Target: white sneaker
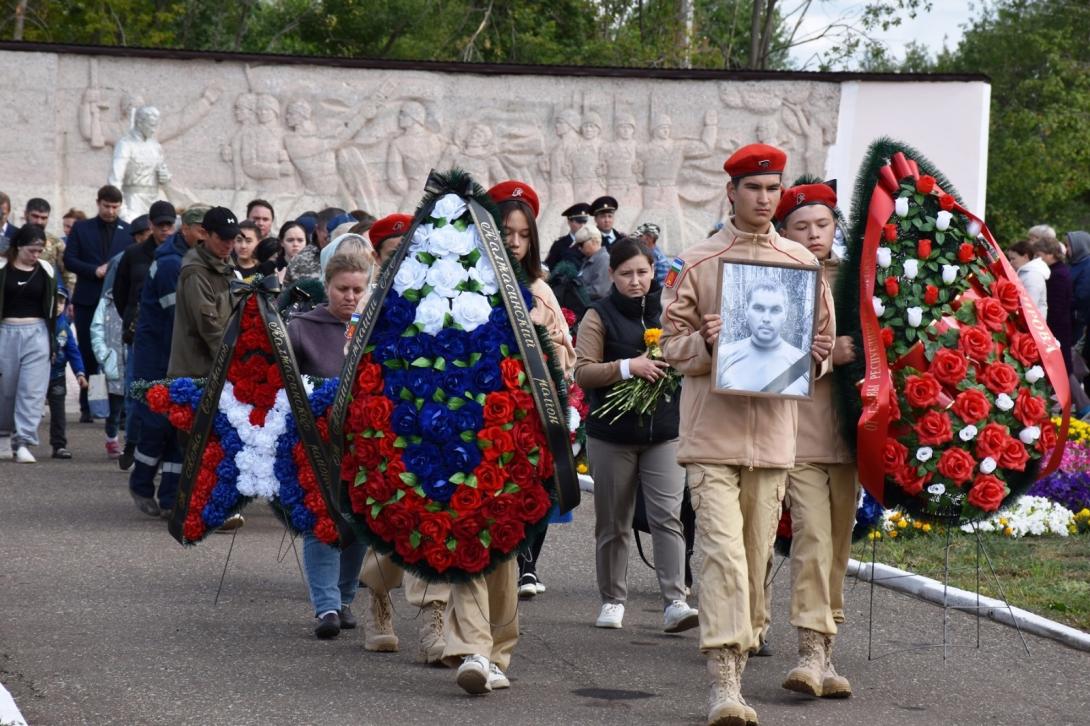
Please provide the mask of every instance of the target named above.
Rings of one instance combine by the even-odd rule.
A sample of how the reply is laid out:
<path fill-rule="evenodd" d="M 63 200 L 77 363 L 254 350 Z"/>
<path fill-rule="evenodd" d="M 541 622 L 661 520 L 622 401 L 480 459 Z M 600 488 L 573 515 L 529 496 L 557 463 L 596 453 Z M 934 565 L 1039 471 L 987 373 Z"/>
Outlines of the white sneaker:
<path fill-rule="evenodd" d="M 27 447 L 20 445 L 15 452 L 15 461 L 18 463 L 36 463 L 36 459 Z"/>
<path fill-rule="evenodd" d="M 536 585 L 536 594 L 542 594 L 546 591 L 546 587 L 544 583 L 539 579 Z"/>
<path fill-rule="evenodd" d="M 603 604 L 596 622 L 596 627 L 602 628 L 621 629 L 625 609 L 623 604 L 617 603 L 606 603 Z"/>
<path fill-rule="evenodd" d="M 464 657 L 462 665 L 457 669 L 456 681 L 459 686 L 468 693 L 478 695 L 486 694 L 492 690 L 490 674 L 490 662 L 482 655 L 470 655 Z"/>
<path fill-rule="evenodd" d="M 678 633 L 696 627 L 698 623 L 698 610 L 691 607 L 683 601 L 677 599 L 664 609 L 664 631 L 668 633 Z"/>
<path fill-rule="evenodd" d="M 11 440 L 9 436 L 0 437 L 0 460 L 10 460 L 13 456 L 13 451 L 11 447 Z"/>
<path fill-rule="evenodd" d="M 489 668 L 488 685 L 491 690 L 505 689 L 510 687 L 510 682 L 504 673 L 495 663 L 491 663 Z"/>
<path fill-rule="evenodd" d="M 538 581 L 535 574 L 531 573 L 525 573 L 520 578 L 518 592 L 518 599 L 523 600 L 533 599 L 539 591 L 537 589 Z"/>

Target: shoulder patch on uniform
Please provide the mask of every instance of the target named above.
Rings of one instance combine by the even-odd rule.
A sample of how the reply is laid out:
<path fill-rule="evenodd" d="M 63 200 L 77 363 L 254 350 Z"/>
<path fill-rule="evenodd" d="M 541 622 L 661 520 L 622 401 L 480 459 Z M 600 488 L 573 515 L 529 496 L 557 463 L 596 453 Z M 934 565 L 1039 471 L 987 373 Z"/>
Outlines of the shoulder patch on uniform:
<path fill-rule="evenodd" d="M 672 288 L 678 281 L 686 263 L 679 257 L 675 257 L 669 264 L 668 271 L 664 283 L 666 287 Z"/>

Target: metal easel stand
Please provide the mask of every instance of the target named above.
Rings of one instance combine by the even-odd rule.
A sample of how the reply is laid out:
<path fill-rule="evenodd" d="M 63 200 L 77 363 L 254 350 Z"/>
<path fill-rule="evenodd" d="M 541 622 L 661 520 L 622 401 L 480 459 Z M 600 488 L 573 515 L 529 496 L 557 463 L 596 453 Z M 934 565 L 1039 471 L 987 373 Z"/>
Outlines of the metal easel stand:
<path fill-rule="evenodd" d="M 276 557 L 276 562 L 281 565 L 286 558 L 289 547 L 293 552 L 304 591 L 309 598 L 309 588 L 296 544 L 296 536 L 285 522 L 284 532 Z M 231 539 L 226 555 L 214 600 L 213 605 L 217 607 L 221 595 L 236 539 L 239 529 L 231 531 Z M 286 541 L 288 546 L 284 547 Z"/>

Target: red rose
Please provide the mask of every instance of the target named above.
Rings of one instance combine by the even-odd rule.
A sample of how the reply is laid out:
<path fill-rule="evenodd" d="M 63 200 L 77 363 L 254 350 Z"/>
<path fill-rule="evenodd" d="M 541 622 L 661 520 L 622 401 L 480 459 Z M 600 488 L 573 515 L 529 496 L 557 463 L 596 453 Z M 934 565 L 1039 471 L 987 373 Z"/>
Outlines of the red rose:
<path fill-rule="evenodd" d="M 890 276 L 885 279 L 884 286 L 886 293 L 889 297 L 896 297 L 899 293 L 899 284 L 897 278 Z"/>
<path fill-rule="evenodd" d="M 1018 438 L 1008 437 L 1004 444 L 998 460 L 999 466 L 1006 469 L 1017 471 L 1024 471 L 1026 463 L 1029 457 L 1025 447 Z"/>
<path fill-rule="evenodd" d="M 502 494 L 488 500 L 484 506 L 483 510 L 484 516 L 488 519 L 499 521 L 513 518 L 517 505 L 516 499 L 514 494 Z"/>
<path fill-rule="evenodd" d="M 534 400 L 532 396 L 529 392 L 525 391 L 521 389 L 511 391 L 510 393 L 515 403 L 516 412 L 523 415 L 534 410 L 535 406 Z"/>
<path fill-rule="evenodd" d="M 1039 452 L 1044 453 L 1053 449 L 1056 445 L 1058 441 L 1058 434 L 1055 425 L 1050 421 L 1044 421 L 1041 426 L 1041 435 L 1037 442 L 1036 447 Z"/>
<path fill-rule="evenodd" d="M 958 344 L 959 349 L 971 359 L 985 362 L 995 346 L 990 332 L 981 326 L 968 326 L 962 328 L 959 333 Z"/>
<path fill-rule="evenodd" d="M 1026 333 L 1013 333 L 1009 339 L 1009 350 L 1012 356 L 1023 365 L 1028 367 L 1040 361 L 1040 352 L 1038 347 L 1032 336 Z"/>
<path fill-rule="evenodd" d="M 403 501 L 399 502 L 384 507 L 381 513 L 389 522 L 392 530 L 397 531 L 409 532 L 417 528 L 418 514 L 404 507 Z"/>
<path fill-rule="evenodd" d="M 1006 309 L 1000 301 L 992 297 L 982 297 L 975 300 L 975 310 L 978 322 L 991 330 L 998 332 L 1004 330 L 1009 315 Z"/>
<path fill-rule="evenodd" d="M 519 389 L 525 377 L 522 364 L 520 361 L 513 358 L 505 358 L 500 363 L 500 368 L 505 387 L 511 390 Z"/>
<path fill-rule="evenodd" d="M 487 394 L 483 413 L 486 426 L 504 425 L 513 421 L 515 407 L 513 398 L 508 392 L 498 391 Z"/>
<path fill-rule="evenodd" d="M 452 521 L 450 515 L 445 512 L 425 512 L 421 517 L 419 531 L 422 536 L 429 539 L 433 542 L 445 544 L 448 536 L 452 528 Z"/>
<path fill-rule="evenodd" d="M 366 439 L 361 437 L 357 439 L 354 459 L 357 465 L 365 470 L 372 471 L 376 470 L 383 459 L 372 439 Z"/>
<path fill-rule="evenodd" d="M 370 361 L 366 362 L 361 361 L 358 370 L 356 380 L 356 389 L 354 392 L 356 395 L 381 392 L 383 387 L 383 378 L 381 366 Z"/>
<path fill-rule="evenodd" d="M 974 246 L 970 243 L 963 243 L 958 247 L 957 256 L 960 263 L 969 263 L 974 259 L 975 255 Z"/>
<path fill-rule="evenodd" d="M 157 384 L 148 389 L 146 395 L 146 402 L 148 407 L 153 413 L 160 414 L 165 414 L 171 402 L 168 388 L 161 384 Z"/>
<path fill-rule="evenodd" d="M 518 517 L 528 523 L 536 523 L 546 516 L 551 505 L 550 499 L 544 488 L 538 484 L 521 489 L 517 496 Z"/>
<path fill-rule="evenodd" d="M 939 198 L 939 205 L 942 210 L 947 211 L 952 211 L 955 205 L 956 201 L 950 194 L 941 194 Z"/>
<path fill-rule="evenodd" d="M 923 260 L 927 259 L 931 254 L 932 250 L 932 241 L 929 239 L 920 239 L 917 244 L 917 257 Z"/>
<path fill-rule="evenodd" d="M 512 430 L 515 441 L 516 447 L 525 454 L 529 454 L 533 449 L 538 448 L 541 443 L 538 434 L 538 430 L 532 425 L 533 418 L 523 418 Z"/>
<path fill-rule="evenodd" d="M 939 289 L 934 285 L 927 285 L 925 289 L 924 300 L 925 304 L 934 306 L 933 305 L 937 304 L 939 296 Z"/>
<path fill-rule="evenodd" d="M 554 474 L 554 460 L 550 451 L 546 448 L 542 448 L 539 452 L 539 461 L 536 470 L 537 476 L 539 480 L 546 480 Z"/>
<path fill-rule="evenodd" d="M 940 458 L 937 467 L 939 473 L 948 478 L 955 484 L 959 486 L 971 479 L 976 465 L 974 458 L 966 451 L 960 448 L 952 448 L 945 451 Z"/>
<path fill-rule="evenodd" d="M 426 511 L 426 505 L 430 502 L 416 493 L 412 488 L 407 488 L 403 490 L 407 493 L 400 502 L 405 511 L 409 513 L 414 517 L 414 521 L 418 521 L 420 516 Z"/>
<path fill-rule="evenodd" d="M 968 359 L 959 351 L 947 348 L 940 348 L 935 354 L 931 363 L 930 372 L 942 383 L 952 386 L 956 386 L 965 378 L 969 364 Z"/>
<path fill-rule="evenodd" d="M 894 343 L 894 333 L 891 328 L 883 327 L 880 331 L 881 339 L 884 347 L 888 348 Z"/>
<path fill-rule="evenodd" d="M 930 446 L 944 443 L 952 438 L 952 429 L 949 417 L 946 413 L 931 410 L 919 418 L 914 426 L 918 436 L 920 444 Z"/>
<path fill-rule="evenodd" d="M 904 395 L 910 405 L 916 408 L 925 408 L 936 403 L 941 392 L 941 385 L 934 375 L 930 373 L 926 373 L 919 375 L 909 375 L 904 384 Z"/>
<path fill-rule="evenodd" d="M 421 547 L 413 547 L 411 539 L 411 533 L 401 532 L 395 532 L 392 537 L 395 546 L 395 550 L 402 558 L 406 563 L 413 564 L 420 561 L 425 556 L 425 550 Z M 446 549 L 445 545 L 433 545 L 433 547 L 440 547 L 444 550 Z"/>
<path fill-rule="evenodd" d="M 424 549 L 424 556 L 430 566 L 440 573 L 445 571 L 451 567 L 455 561 L 455 554 L 449 550 L 445 544 L 437 544 L 433 543 Z"/>
<path fill-rule="evenodd" d="M 928 195 L 934 190 L 936 183 L 935 177 L 928 175 L 921 175 L 916 183 L 916 191 L 921 194 Z"/>
<path fill-rule="evenodd" d="M 894 477 L 895 480 L 907 494 L 914 496 L 918 495 L 922 491 L 924 486 L 931 480 L 931 473 L 929 472 L 919 475 L 915 467 L 911 465 L 907 465 Z"/>
<path fill-rule="evenodd" d="M 187 405 L 184 406 L 172 406 L 168 418 L 172 426 L 179 430 L 187 432 L 191 430 L 193 424 L 194 416 L 192 409 Z"/>
<path fill-rule="evenodd" d="M 525 528 L 523 522 L 513 519 L 497 521 L 491 528 L 491 547 L 503 553 L 509 552 L 518 546 L 525 537 Z"/>
<path fill-rule="evenodd" d="M 530 487 L 535 482 L 535 471 L 533 466 L 523 456 L 519 456 L 507 465 L 506 469 L 511 479 L 522 488 Z"/>
<path fill-rule="evenodd" d="M 453 521 L 452 532 L 455 538 L 460 541 L 472 538 L 476 538 L 481 529 L 485 528 L 485 521 L 482 515 L 476 512 L 464 513 L 460 515 Z"/>
<path fill-rule="evenodd" d="M 457 543 L 454 553 L 456 563 L 459 568 L 467 572 L 479 572 L 487 566 L 490 560 L 488 549 L 484 547 L 478 539 L 474 537 Z"/>
<path fill-rule="evenodd" d="M 883 236 L 886 241 L 896 241 L 898 237 L 898 229 L 896 224 L 886 224 L 883 228 Z"/>
<path fill-rule="evenodd" d="M 989 512 L 997 510 L 1002 503 L 1006 495 L 1006 488 L 1002 481 L 991 475 L 979 475 L 974 481 L 968 495 L 968 503 L 984 511 Z"/>
<path fill-rule="evenodd" d="M 478 488 L 485 494 L 493 494 L 503 488 L 506 480 L 504 472 L 492 462 L 484 461 L 475 469 L 474 473 L 477 478 Z"/>
<path fill-rule="evenodd" d="M 1007 441 L 1010 437 L 1008 427 L 993 422 L 988 424 L 978 433 L 975 453 L 980 458 L 990 457 L 997 460 L 1000 456 Z"/>
<path fill-rule="evenodd" d="M 369 529 L 382 539 L 388 541 L 393 541 L 393 530 L 387 518 L 381 511 L 377 518 L 371 516 L 371 511 L 370 507 L 363 507 L 353 510 L 358 514 L 363 515 Z M 352 502 L 355 509 L 356 503 L 353 498 Z"/>
<path fill-rule="evenodd" d="M 394 409 L 394 404 L 384 397 L 375 395 L 367 398 L 365 405 L 365 417 L 368 423 L 368 427 L 377 430 L 383 430 L 388 428 L 391 415 Z"/>
<path fill-rule="evenodd" d="M 1047 417 L 1047 410 L 1045 402 L 1040 398 L 1036 396 L 1027 388 L 1021 388 L 1018 393 L 1013 411 L 1016 418 L 1026 426 L 1036 425 Z"/>
<path fill-rule="evenodd" d="M 1008 312 L 1015 312 L 1021 307 L 1021 301 L 1018 286 L 1013 282 L 1004 278 L 997 278 L 992 287 L 992 294 Z"/>
<path fill-rule="evenodd" d="M 1013 391 L 1020 381 L 1018 375 L 1013 367 L 1005 363 L 997 362 L 987 366 L 978 378 L 993 394 L 1008 393 Z"/>
<path fill-rule="evenodd" d="M 890 421 L 897 421 L 901 419 L 901 410 L 899 404 L 898 396 L 891 396 L 889 403 L 889 417 Z"/>
<path fill-rule="evenodd" d="M 907 447 L 896 440 L 891 438 L 887 438 L 885 444 L 883 454 L 883 459 L 884 469 L 887 474 L 893 474 L 898 471 L 905 465 L 908 453 Z"/>
<path fill-rule="evenodd" d="M 482 497 L 479 489 L 465 485 L 458 485 L 455 490 L 450 500 L 450 507 L 455 511 L 459 513 L 463 513 L 477 510 L 481 506 Z"/>
<path fill-rule="evenodd" d="M 392 432 L 383 432 L 383 436 L 377 436 L 374 440 L 377 444 L 379 453 L 386 459 L 390 459 L 399 455 L 399 450 L 396 446 L 396 438 Z"/>
<path fill-rule="evenodd" d="M 396 495 L 397 487 L 390 482 L 387 478 L 376 472 L 369 476 L 368 480 L 362 487 L 366 495 L 374 499 L 377 503 L 384 504 Z"/>
<path fill-rule="evenodd" d="M 514 450 L 514 440 L 512 435 L 509 431 L 505 431 L 497 426 L 492 426 L 484 429 L 478 433 L 478 439 L 489 442 L 489 445 L 483 449 L 483 456 L 488 461 L 494 461 L 500 458 L 503 454 Z"/>

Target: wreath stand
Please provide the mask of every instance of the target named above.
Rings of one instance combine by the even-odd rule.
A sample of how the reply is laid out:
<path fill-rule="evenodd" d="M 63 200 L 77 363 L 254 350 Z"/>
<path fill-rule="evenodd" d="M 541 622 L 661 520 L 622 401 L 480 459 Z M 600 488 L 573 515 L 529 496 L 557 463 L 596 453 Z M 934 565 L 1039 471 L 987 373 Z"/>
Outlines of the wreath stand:
<path fill-rule="evenodd" d="M 928 576 L 930 573 L 910 573 L 903 575 L 875 576 L 875 566 L 877 562 L 878 538 L 871 541 L 869 580 L 870 584 L 868 624 L 868 660 L 873 660 L 904 652 L 924 651 L 941 647 L 943 661 L 947 660 L 951 648 L 981 648 L 981 610 L 997 609 L 995 604 L 980 604 L 980 591 L 982 572 L 987 578 L 986 582 L 994 584 L 1000 604 L 998 609 L 1006 609 L 1027 655 L 1029 651 L 1028 644 L 1016 618 L 999 577 L 993 565 L 991 556 L 975 522 L 970 522 L 975 546 L 975 605 L 951 603 L 949 595 L 951 567 L 950 562 L 951 549 L 955 546 L 954 540 L 955 518 L 943 519 L 945 528 L 944 562 L 941 573 L 943 622 L 943 634 L 941 643 L 926 643 L 875 655 L 874 628 L 875 622 L 874 611 L 875 589 L 879 583 L 920 575 Z M 952 643 L 950 628 L 951 611 L 975 614 L 975 644 Z M 902 594 L 934 605 L 934 601 L 915 593 L 902 592 Z M 857 582 L 861 578 L 862 567 L 855 574 Z M 986 567 L 986 572 L 982 570 L 982 560 Z"/>
<path fill-rule="evenodd" d="M 276 557 L 277 564 L 281 564 L 286 559 L 288 546 L 294 554 L 297 567 L 305 591 L 309 597 L 308 586 L 296 544 L 296 535 L 292 533 L 289 527 L 285 524 L 282 538 Z M 214 607 L 218 606 L 237 535 L 240 528 L 237 528 L 231 532 L 231 537 L 213 603 Z M 285 542 L 289 544 L 285 548 Z"/>

